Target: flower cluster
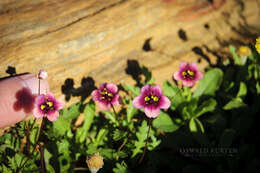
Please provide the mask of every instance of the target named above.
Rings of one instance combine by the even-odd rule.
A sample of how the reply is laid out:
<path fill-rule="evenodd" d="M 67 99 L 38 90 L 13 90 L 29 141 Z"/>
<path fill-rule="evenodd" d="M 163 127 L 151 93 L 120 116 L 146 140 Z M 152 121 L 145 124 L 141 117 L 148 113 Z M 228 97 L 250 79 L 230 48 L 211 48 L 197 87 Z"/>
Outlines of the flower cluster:
<path fill-rule="evenodd" d="M 133 107 L 140 109 L 144 109 L 144 112 L 148 118 L 156 118 L 160 114 L 160 110 L 163 109 L 165 110 L 169 108 L 171 104 L 171 102 L 167 97 L 163 95 L 161 87 L 158 85 L 153 86 L 151 85 L 144 85 L 141 89 L 141 95 L 134 98 L 133 103 Z M 50 121 L 56 121 L 59 115 L 59 110 L 63 108 L 63 102 L 57 100 L 52 93 L 48 92 L 47 94 L 40 94 L 36 97 L 35 101 L 35 105 L 33 111 L 33 115 L 37 118 L 46 117 Z M 115 106 L 120 105 L 119 100 L 118 88 L 117 85 L 110 83 L 102 83 L 98 89 L 94 90 L 91 94 L 93 100 L 98 102 L 99 107 L 103 110 L 109 110 Z M 181 81 L 184 86 L 191 87 L 195 84 L 197 80 L 201 80 L 203 76 L 201 72 L 199 71 L 196 63 L 190 63 L 182 62 L 180 65 L 180 69 L 174 73 L 174 79 Z M 48 75 L 46 71 L 41 70 L 38 75 L 39 80 L 46 79 Z"/>
<path fill-rule="evenodd" d="M 163 95 L 161 87 L 158 85 L 153 86 L 151 85 L 144 85 L 141 89 L 141 95 L 134 98 L 133 103 L 134 108 L 143 109 L 145 113 L 148 118 L 156 118 L 160 113 L 160 108 L 165 110 L 169 108 L 171 104 L 171 102 L 167 97 Z M 119 105 L 119 100 L 118 89 L 115 84 L 107 83 L 102 83 L 98 89 L 94 90 L 91 94 L 93 100 L 98 102 L 99 107 L 103 110 L 109 110 L 111 107 Z M 199 71 L 196 63 L 191 63 L 181 62 L 179 71 L 174 73 L 174 79 L 182 81 L 184 86 L 192 87 L 197 80 L 202 80 L 203 74 Z"/>

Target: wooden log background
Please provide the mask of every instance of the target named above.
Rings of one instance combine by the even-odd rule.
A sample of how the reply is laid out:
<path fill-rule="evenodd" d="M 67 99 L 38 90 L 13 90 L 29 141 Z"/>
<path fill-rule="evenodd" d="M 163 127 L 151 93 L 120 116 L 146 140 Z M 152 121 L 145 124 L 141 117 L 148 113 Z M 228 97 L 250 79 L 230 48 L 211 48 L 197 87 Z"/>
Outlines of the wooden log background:
<path fill-rule="evenodd" d="M 133 78 L 127 74 L 129 67 L 138 64 L 132 60 L 137 60 L 140 66 L 144 65 L 152 71 L 157 83 L 161 83 L 165 80 L 171 80 L 172 75 L 179 65 L 179 61 L 194 61 L 201 60 L 199 67 L 201 71 L 209 62 L 215 63 L 218 54 L 224 53 L 223 48 L 227 47 L 228 43 L 234 43 L 239 42 L 243 44 L 253 42 L 255 37 L 260 33 L 260 0 L 156 0 L 28 0 L 0 0 L 0 78 L 6 76 L 6 69 L 12 67 L 16 68 L 16 73 L 22 73 L 26 72 L 37 73 L 41 69 L 46 69 L 49 74 L 48 81 L 53 92 L 59 96 L 70 87 L 66 86 L 74 82 L 74 88 L 78 88 L 78 92 L 83 91 L 85 86 L 81 87 L 81 82 L 90 81 L 88 77 L 92 77 L 97 85 L 103 82 L 110 82 L 126 84 L 135 84 Z"/>

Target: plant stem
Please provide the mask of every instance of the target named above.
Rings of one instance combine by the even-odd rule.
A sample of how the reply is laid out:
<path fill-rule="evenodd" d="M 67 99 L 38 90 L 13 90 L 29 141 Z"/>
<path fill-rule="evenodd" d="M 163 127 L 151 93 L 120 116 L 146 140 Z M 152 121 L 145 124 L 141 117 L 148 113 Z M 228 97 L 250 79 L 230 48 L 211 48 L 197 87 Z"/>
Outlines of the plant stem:
<path fill-rule="evenodd" d="M 123 147 L 126 143 L 127 141 L 127 137 L 118 149 L 116 159 L 117 161 L 119 158 L 119 153 Z"/>
<path fill-rule="evenodd" d="M 115 115 L 115 118 L 116 122 L 120 129 L 122 129 L 120 124 L 118 120 L 119 117 L 116 111 L 115 110 L 114 106 L 111 104 L 111 106 Z"/>
<path fill-rule="evenodd" d="M 118 116 L 116 111 L 115 110 L 114 106 L 113 105 L 112 103 L 111 106 L 116 117 Z"/>
<path fill-rule="evenodd" d="M 149 117 L 148 123 L 149 125 L 147 135 L 146 141 L 145 145 L 144 150 L 140 159 L 138 163 L 140 164 L 142 161 L 144 157 L 145 153 L 147 149 L 147 145 L 150 132 L 151 124 L 152 119 L 150 118 Z"/>
<path fill-rule="evenodd" d="M 44 156 L 44 146 L 42 145 L 40 145 L 40 156 L 41 154 L 40 159 L 41 173 L 45 173 L 46 172 L 46 168 Z"/>
<path fill-rule="evenodd" d="M 33 150 L 30 155 L 34 155 L 33 154 L 36 148 L 39 141 L 40 135 L 41 135 L 44 123 L 44 118 L 42 118 L 42 122 L 40 128 L 40 130 L 38 135 L 37 140 L 35 144 L 35 148 L 34 146 Z M 22 170 L 20 169 L 24 169 L 23 168 L 29 159 L 29 157 L 27 157 L 27 158 L 20 168 L 17 169 L 17 172 L 20 172 Z"/>
<path fill-rule="evenodd" d="M 39 83 L 38 91 L 38 95 L 40 95 L 40 80 L 39 78 L 39 82 L 38 85 Z"/>

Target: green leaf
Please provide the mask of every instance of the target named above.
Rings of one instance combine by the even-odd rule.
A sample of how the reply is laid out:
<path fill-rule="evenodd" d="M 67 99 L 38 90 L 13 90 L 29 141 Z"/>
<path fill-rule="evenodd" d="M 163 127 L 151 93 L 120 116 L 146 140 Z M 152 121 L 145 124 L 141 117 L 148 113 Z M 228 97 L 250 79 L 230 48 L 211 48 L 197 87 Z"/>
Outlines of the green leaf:
<path fill-rule="evenodd" d="M 122 86 L 126 91 L 130 92 L 133 96 L 134 97 L 138 96 L 139 94 L 140 96 L 140 88 L 130 85 L 122 85 Z"/>
<path fill-rule="evenodd" d="M 63 136 L 67 133 L 66 132 L 70 130 L 70 124 L 69 120 L 64 118 L 63 116 L 58 116 L 60 117 L 56 120 L 58 121 L 53 122 L 53 133 L 58 136 Z"/>
<path fill-rule="evenodd" d="M 212 98 L 210 98 L 210 99 L 203 102 L 196 110 L 194 116 L 197 117 L 198 117 L 207 112 L 210 112 L 214 110 L 217 104 L 217 102 Z"/>
<path fill-rule="evenodd" d="M 127 135 L 127 132 L 119 130 L 120 129 L 115 129 L 115 131 L 113 133 L 113 140 L 118 141 L 123 138 Z"/>
<path fill-rule="evenodd" d="M 219 143 L 221 147 L 230 147 L 235 136 L 235 131 L 232 129 L 226 129 L 223 133 L 221 137 L 220 136 L 220 140 Z"/>
<path fill-rule="evenodd" d="M 57 143 L 59 155 L 59 157 L 54 159 L 58 159 L 61 170 L 60 172 L 68 172 L 69 168 L 70 170 L 71 165 L 70 165 L 72 160 L 71 156 L 69 155 L 71 155 L 71 151 L 69 150 L 70 148 L 70 144 L 67 140 L 63 140 L 58 142 Z"/>
<path fill-rule="evenodd" d="M 115 114 L 109 111 L 104 111 L 105 114 L 107 119 L 108 119 L 114 124 L 117 126 L 119 126 L 119 122 L 117 121 L 115 116 L 117 116 Z"/>
<path fill-rule="evenodd" d="M 149 142 L 147 148 L 149 149 L 147 150 L 151 150 L 150 151 L 156 148 L 161 142 L 161 140 L 157 140 L 157 139 L 154 135 L 150 135 L 152 136 L 150 137 L 152 141 L 150 143 Z"/>
<path fill-rule="evenodd" d="M 116 158 L 117 154 L 116 150 L 109 148 L 102 148 L 98 150 L 101 156 L 102 155 L 104 158 L 109 159 L 111 160 Z"/>
<path fill-rule="evenodd" d="M 13 172 L 10 168 L 6 167 L 3 163 L 1 166 L 0 164 L 0 171 L 4 173 L 12 173 Z"/>
<path fill-rule="evenodd" d="M 229 110 L 238 108 L 246 106 L 246 105 L 241 98 L 237 97 L 238 98 L 234 98 L 226 104 L 223 108 L 225 110 Z"/>
<path fill-rule="evenodd" d="M 198 86 L 198 87 L 194 93 L 193 97 L 200 97 L 202 95 L 211 95 L 213 96 L 220 86 L 222 82 L 223 74 L 223 72 L 219 69 L 217 68 L 213 68 L 206 73 L 203 78 L 200 82 Z"/>
<path fill-rule="evenodd" d="M 130 123 L 133 116 L 136 114 L 137 110 L 137 109 L 133 107 L 132 102 L 131 100 L 130 102 L 126 111 L 127 111 L 127 122 Z"/>
<path fill-rule="evenodd" d="M 173 121 L 168 114 L 161 112 L 161 113 L 157 118 L 153 120 L 153 126 L 162 130 L 166 132 L 173 132 L 179 129 L 180 126 L 174 123 Z"/>
<path fill-rule="evenodd" d="M 74 119 L 78 117 L 80 113 L 80 109 L 81 103 L 77 103 L 79 104 L 74 104 L 68 108 L 63 110 L 63 116 L 67 119 Z"/>
<path fill-rule="evenodd" d="M 85 117 L 83 126 L 77 129 L 76 136 L 76 140 L 80 142 L 81 143 L 86 139 L 88 131 L 90 128 L 94 118 L 95 112 L 95 104 L 93 102 L 89 102 L 91 103 L 86 104 L 84 111 L 84 115 Z"/>
<path fill-rule="evenodd" d="M 189 119 L 190 119 L 191 115 L 192 116 L 189 111 L 187 106 L 182 106 L 182 111 L 181 109 L 182 116 L 184 120 Z"/>
<path fill-rule="evenodd" d="M 200 132 L 204 133 L 204 128 L 201 122 L 196 118 L 191 118 L 189 123 L 189 127 L 191 132 Z"/>
<path fill-rule="evenodd" d="M 236 52 L 236 48 L 232 45 L 230 45 L 229 48 L 229 50 L 233 57 L 234 61 L 234 62 L 236 65 L 240 65 L 241 64 L 240 59 Z"/>
<path fill-rule="evenodd" d="M 245 83 L 244 82 L 240 82 L 240 85 L 239 90 L 237 94 L 237 97 L 241 97 L 244 98 L 246 96 L 247 92 L 247 87 Z"/>
<path fill-rule="evenodd" d="M 10 165 L 9 165 L 13 170 L 17 170 L 17 168 L 19 168 L 23 163 L 24 165 L 23 158 L 24 157 L 26 157 L 24 155 L 20 153 L 16 153 L 14 157 L 8 157 L 8 158 Z"/>
<path fill-rule="evenodd" d="M 182 97 L 182 92 L 180 88 L 178 86 L 174 85 L 173 85 L 168 81 L 167 81 L 163 83 L 163 92 L 165 96 L 169 97 L 170 100 L 171 98 L 171 108 L 176 109 L 178 106 L 180 104 L 185 100 L 183 96 Z"/>
<path fill-rule="evenodd" d="M 102 145 L 103 145 L 107 134 L 108 134 L 109 131 L 106 129 L 100 129 L 97 136 L 94 141 L 94 142 L 97 146 Z"/>
<path fill-rule="evenodd" d="M 142 150 L 141 149 L 145 146 L 145 142 L 147 135 L 148 130 L 148 126 L 146 121 L 143 121 L 141 126 L 138 128 L 138 132 L 136 134 L 137 140 L 134 141 L 134 145 L 135 147 L 134 149 L 131 157 L 133 158 L 134 157 L 139 153 L 142 153 Z"/>
<path fill-rule="evenodd" d="M 113 168 L 113 172 L 116 173 L 128 173 L 127 169 L 127 165 L 123 160 L 120 165 L 120 163 L 116 163 L 116 168 Z"/>
<path fill-rule="evenodd" d="M 256 87 L 257 94 L 260 94 L 260 85 L 258 81 L 257 80 Z"/>

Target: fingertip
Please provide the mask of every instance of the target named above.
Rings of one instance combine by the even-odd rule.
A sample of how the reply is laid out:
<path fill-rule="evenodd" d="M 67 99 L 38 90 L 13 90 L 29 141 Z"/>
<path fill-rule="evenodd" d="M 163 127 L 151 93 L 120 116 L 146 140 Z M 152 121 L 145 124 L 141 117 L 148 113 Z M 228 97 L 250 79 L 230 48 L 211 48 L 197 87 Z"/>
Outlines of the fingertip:
<path fill-rule="evenodd" d="M 39 79 L 33 74 L 25 74 L 27 75 L 23 75 L 10 78 L 0 81 L 0 93 L 1 97 L 0 102 L 0 117 L 1 119 L 0 124 L 0 128 L 3 128 L 18 122 L 26 118 L 26 115 L 31 114 L 34 107 L 34 100 L 36 95 L 38 95 L 39 85 Z M 45 80 L 41 80 L 40 83 L 40 93 L 43 94 L 49 92 L 49 86 L 47 81 Z"/>

